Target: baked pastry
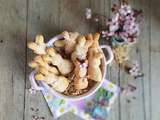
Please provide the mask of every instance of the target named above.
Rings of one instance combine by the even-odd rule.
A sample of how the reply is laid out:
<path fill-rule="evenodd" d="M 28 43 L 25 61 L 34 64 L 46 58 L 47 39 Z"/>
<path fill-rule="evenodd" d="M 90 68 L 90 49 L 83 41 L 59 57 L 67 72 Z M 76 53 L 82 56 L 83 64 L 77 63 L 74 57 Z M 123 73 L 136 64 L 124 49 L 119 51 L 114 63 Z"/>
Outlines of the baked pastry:
<path fill-rule="evenodd" d="M 65 39 L 61 39 L 54 42 L 53 47 L 52 46 L 48 47 L 44 42 L 44 37 L 41 35 L 37 35 L 36 38 L 35 42 L 32 42 L 28 43 L 28 47 L 34 51 L 37 55 L 29 64 L 30 67 L 36 69 L 37 73 L 35 75 L 35 79 L 40 81 L 44 81 L 46 83 L 55 90 L 63 94 L 68 95 L 77 95 L 82 94 L 87 91 L 89 90 L 89 88 L 93 86 L 95 82 L 100 82 L 102 79 L 102 75 L 100 67 L 101 62 L 102 54 L 99 49 L 99 38 L 100 34 L 97 33 L 93 35 L 91 34 L 83 35 L 79 35 L 79 33 L 75 32 L 71 32 L 63 31 L 65 32 L 61 33 Z"/>
<path fill-rule="evenodd" d="M 46 54 L 46 51 L 45 50 L 47 46 L 44 42 L 44 38 L 43 35 L 37 35 L 35 39 L 35 42 L 30 42 L 27 44 L 28 48 L 32 49 L 34 53 L 42 55 L 42 54 Z"/>
<path fill-rule="evenodd" d="M 100 36 L 97 32 L 93 37 L 94 40 L 92 45 L 89 49 L 88 58 L 88 78 L 92 80 L 100 82 L 102 79 L 102 75 L 100 67 L 101 62 L 102 54 L 99 50 L 99 41 L 98 43 L 99 37 Z"/>
<path fill-rule="evenodd" d="M 87 73 L 88 61 L 86 60 L 85 62 L 81 64 L 79 61 L 76 61 L 75 64 L 74 75 L 75 73 L 74 85 L 76 89 L 81 90 L 79 89 L 84 89 L 88 87 L 88 79 L 86 75 L 87 75 Z"/>
<path fill-rule="evenodd" d="M 77 39 L 77 45 L 76 43 L 75 51 L 72 53 L 71 58 L 73 62 L 77 59 L 81 60 L 85 60 L 87 56 L 87 53 L 89 48 L 92 44 L 93 40 L 91 36 L 93 35 L 90 34 L 87 36 L 87 40 L 85 36 L 79 36 Z"/>
<path fill-rule="evenodd" d="M 72 53 L 74 50 L 76 44 L 76 40 L 79 35 L 79 33 L 75 32 L 69 32 L 65 31 L 61 34 L 63 34 L 65 39 L 64 38 L 65 46 L 65 53 L 68 54 Z"/>
<path fill-rule="evenodd" d="M 44 68 L 48 71 L 54 73 L 55 74 L 59 74 L 58 70 L 56 69 L 58 68 L 56 68 L 52 66 L 51 66 L 42 59 L 42 56 L 39 55 L 35 57 L 33 61 L 29 62 L 29 66 L 32 68 L 38 69 L 43 67 Z"/>
<path fill-rule="evenodd" d="M 72 62 L 66 59 L 62 58 L 62 57 L 59 53 L 58 54 L 54 48 L 47 48 L 46 50 L 47 54 L 45 55 L 43 55 L 43 60 L 48 63 L 52 63 L 52 65 L 55 65 L 57 67 L 61 74 L 65 75 L 71 72 L 73 68 L 73 66 Z"/>
<path fill-rule="evenodd" d="M 59 92 L 64 92 L 67 88 L 69 84 L 69 80 L 65 77 L 60 75 L 58 75 L 54 73 L 47 71 L 48 70 L 42 67 L 39 69 L 39 73 L 36 74 L 35 77 L 36 80 L 41 80 L 45 82 L 51 86 L 52 86 L 52 88 Z"/>

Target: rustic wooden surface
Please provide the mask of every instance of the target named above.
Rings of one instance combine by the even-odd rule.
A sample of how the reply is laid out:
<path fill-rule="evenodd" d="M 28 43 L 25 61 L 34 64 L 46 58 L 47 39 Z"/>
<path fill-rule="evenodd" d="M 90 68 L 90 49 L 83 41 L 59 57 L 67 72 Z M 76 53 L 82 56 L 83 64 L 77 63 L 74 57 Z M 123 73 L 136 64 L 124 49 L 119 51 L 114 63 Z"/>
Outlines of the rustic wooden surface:
<path fill-rule="evenodd" d="M 39 110 L 38 114 L 45 117 L 48 120 L 52 119 L 50 112 L 44 99 L 41 93 L 36 94 L 36 96 L 29 94 L 28 89 L 30 85 L 28 81 L 28 75 L 31 70 L 28 68 L 27 63 L 34 55 L 26 48 L 26 42 L 33 40 L 37 33 L 43 33 L 46 39 L 46 41 L 53 36 L 64 30 L 77 31 L 82 33 L 91 32 L 95 32 L 99 29 L 101 25 L 86 21 L 84 17 L 84 9 L 88 7 L 92 8 L 95 13 L 105 14 L 108 18 L 111 14 L 110 9 L 112 4 L 118 2 L 118 0 L 0 0 L 0 76 L 0 120 L 32 120 L 33 110 L 32 112 L 31 107 L 40 109 Z M 134 80 L 119 69 L 118 65 L 108 66 L 108 73 L 106 77 L 118 85 L 124 86 L 129 83 L 137 86 L 138 90 L 130 96 L 124 96 L 120 95 L 114 105 L 112 110 L 106 120 L 160 120 L 160 92 L 159 94 L 160 86 L 160 67 L 159 63 L 160 59 L 160 6 L 160 0 L 131 0 L 131 4 L 136 8 L 142 9 L 144 13 L 144 20 L 141 27 L 141 32 L 137 46 L 135 51 L 133 51 L 133 59 L 138 59 L 145 74 L 145 77 Z M 58 120 L 79 120 L 81 119 L 72 114 L 68 113 Z M 104 41 L 100 42 L 104 44 Z"/>

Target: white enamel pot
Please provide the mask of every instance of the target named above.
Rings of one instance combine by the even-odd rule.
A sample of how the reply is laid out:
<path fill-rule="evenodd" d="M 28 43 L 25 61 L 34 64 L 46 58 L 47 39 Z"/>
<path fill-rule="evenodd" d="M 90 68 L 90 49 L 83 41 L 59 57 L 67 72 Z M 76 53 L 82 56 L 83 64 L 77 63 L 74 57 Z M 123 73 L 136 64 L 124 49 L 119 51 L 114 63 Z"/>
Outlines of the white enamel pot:
<path fill-rule="evenodd" d="M 38 83 L 35 79 L 34 76 L 36 72 L 36 70 L 32 71 L 29 76 L 29 79 L 31 84 L 31 88 L 35 90 L 42 90 L 46 89 L 52 93 L 53 95 L 53 96 L 61 98 L 67 100 L 72 100 L 72 101 L 85 99 L 95 93 L 103 84 L 105 79 L 106 73 L 106 69 L 107 65 L 111 63 L 113 59 L 113 55 L 112 51 L 110 47 L 106 45 L 101 45 L 99 49 L 103 54 L 103 56 L 101 60 L 101 67 L 102 75 L 103 77 L 101 82 L 97 82 L 94 86 L 93 88 L 92 88 L 87 92 L 81 95 L 75 96 L 68 96 L 60 93 L 56 91 L 50 87 L 46 83 L 42 81 L 38 81 Z M 47 44 L 48 47 L 51 47 L 56 40 L 63 39 L 63 36 L 62 35 L 58 35 L 56 36 L 50 40 L 49 41 Z M 102 49 L 106 49 L 108 53 L 108 59 L 106 60 L 105 56 L 102 50 Z"/>

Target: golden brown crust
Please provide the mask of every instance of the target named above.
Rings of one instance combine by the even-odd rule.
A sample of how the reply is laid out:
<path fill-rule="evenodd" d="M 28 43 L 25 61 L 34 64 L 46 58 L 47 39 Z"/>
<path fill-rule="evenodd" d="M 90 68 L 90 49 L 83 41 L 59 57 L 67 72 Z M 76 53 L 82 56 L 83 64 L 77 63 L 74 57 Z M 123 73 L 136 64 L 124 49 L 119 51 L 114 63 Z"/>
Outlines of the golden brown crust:
<path fill-rule="evenodd" d="M 88 60 L 86 60 L 82 65 L 80 62 L 76 61 L 75 64 L 74 75 L 75 73 L 74 85 L 77 90 L 79 90 L 84 89 L 88 87 L 88 81 L 87 76 L 86 78 L 87 72 Z"/>
<path fill-rule="evenodd" d="M 35 41 L 36 42 L 29 42 L 27 45 L 29 49 L 30 47 L 31 51 L 32 49 L 35 54 L 43 55 L 41 54 L 46 54 L 45 50 L 47 46 L 44 42 L 44 37 L 41 35 L 37 35 Z"/>
<path fill-rule="evenodd" d="M 53 88 L 54 89 L 59 92 L 64 92 L 68 86 L 69 85 L 69 81 L 66 77 L 58 75 L 48 70 L 43 67 L 42 66 L 39 70 L 39 73 L 36 74 L 35 77 L 36 80 L 40 80 L 44 81 L 48 84 L 50 84 Z"/>
<path fill-rule="evenodd" d="M 74 51 L 76 43 L 76 40 L 79 35 L 79 33 L 75 32 L 70 32 L 64 31 L 62 34 L 64 35 L 65 41 L 64 39 L 65 45 L 65 53 L 68 54 L 72 53 Z"/>
<path fill-rule="evenodd" d="M 91 46 L 93 42 L 92 35 L 88 34 L 87 37 L 86 37 L 82 35 L 77 38 L 77 42 L 78 41 L 76 45 L 75 49 L 76 50 L 72 53 L 71 58 L 74 63 L 76 59 L 83 60 L 88 59 L 86 58 L 87 56 L 88 50 L 90 46 Z"/>
<path fill-rule="evenodd" d="M 72 71 L 73 67 L 73 66 L 72 62 L 66 59 L 63 59 L 61 55 L 60 54 L 56 52 L 54 48 L 48 48 L 46 51 L 47 53 L 48 54 L 43 56 L 44 61 L 48 63 L 52 63 L 53 65 L 57 66 L 58 70 L 62 73 L 61 74 L 65 75 L 70 73 Z"/>
<path fill-rule="evenodd" d="M 99 44 L 98 42 L 100 34 L 97 33 L 93 35 L 94 41 L 92 45 L 89 49 L 88 62 L 89 63 L 88 68 L 88 78 L 93 80 L 96 81 L 100 82 L 102 79 L 102 75 L 100 67 L 101 62 L 102 54 L 99 50 Z"/>

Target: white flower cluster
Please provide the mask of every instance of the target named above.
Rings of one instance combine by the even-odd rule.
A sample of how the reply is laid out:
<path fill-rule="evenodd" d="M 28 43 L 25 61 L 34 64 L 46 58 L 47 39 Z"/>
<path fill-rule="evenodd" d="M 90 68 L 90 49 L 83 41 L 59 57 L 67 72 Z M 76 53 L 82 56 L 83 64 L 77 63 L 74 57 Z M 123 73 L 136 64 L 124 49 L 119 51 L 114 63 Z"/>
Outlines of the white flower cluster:
<path fill-rule="evenodd" d="M 141 76 L 140 69 L 138 62 L 135 62 L 132 67 L 129 71 L 129 74 L 134 77 L 136 77 Z"/>
<path fill-rule="evenodd" d="M 32 94 L 36 94 L 36 90 L 35 89 L 31 87 L 29 90 L 29 93 Z"/>
<path fill-rule="evenodd" d="M 85 13 L 86 20 L 87 19 L 91 19 L 92 17 L 92 10 L 90 8 L 86 8 Z"/>
<path fill-rule="evenodd" d="M 102 32 L 103 36 L 106 37 L 113 37 L 111 36 L 117 37 L 122 39 L 127 43 L 132 43 L 136 42 L 138 34 L 139 34 L 139 26 L 137 22 L 136 21 L 135 13 L 130 6 L 131 5 L 126 4 L 122 4 L 119 6 L 115 5 L 113 8 L 113 14 L 111 19 L 106 23 L 107 25 L 108 30 Z"/>

